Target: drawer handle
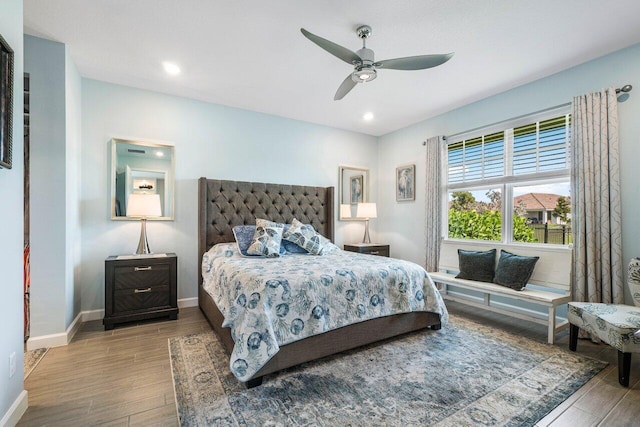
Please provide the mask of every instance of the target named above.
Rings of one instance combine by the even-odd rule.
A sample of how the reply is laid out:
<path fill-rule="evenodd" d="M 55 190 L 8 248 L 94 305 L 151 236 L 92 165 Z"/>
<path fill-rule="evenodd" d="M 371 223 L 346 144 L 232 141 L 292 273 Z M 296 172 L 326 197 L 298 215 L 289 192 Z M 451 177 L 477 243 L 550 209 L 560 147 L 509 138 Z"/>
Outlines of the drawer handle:
<path fill-rule="evenodd" d="M 377 255 L 381 252 L 377 251 L 371 251 L 370 254 L 375 255 Z"/>
<path fill-rule="evenodd" d="M 135 266 L 134 271 L 148 271 L 152 270 L 152 268 L 151 266 L 148 266 L 144 267 L 136 267 Z"/>
<path fill-rule="evenodd" d="M 136 289 L 135 288 L 134 293 L 146 293 L 151 292 L 152 288 L 150 287 L 149 287 L 145 289 Z"/>

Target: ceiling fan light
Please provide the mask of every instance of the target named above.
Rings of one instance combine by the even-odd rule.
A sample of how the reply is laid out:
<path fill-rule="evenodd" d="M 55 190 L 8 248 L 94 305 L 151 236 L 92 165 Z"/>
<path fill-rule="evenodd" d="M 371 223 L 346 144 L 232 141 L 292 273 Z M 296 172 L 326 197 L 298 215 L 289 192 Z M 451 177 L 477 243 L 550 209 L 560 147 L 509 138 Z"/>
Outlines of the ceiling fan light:
<path fill-rule="evenodd" d="M 370 68 L 362 68 L 353 72 L 352 76 L 352 80 L 358 83 L 363 83 L 368 82 L 373 80 L 377 77 L 377 73 L 374 69 Z"/>

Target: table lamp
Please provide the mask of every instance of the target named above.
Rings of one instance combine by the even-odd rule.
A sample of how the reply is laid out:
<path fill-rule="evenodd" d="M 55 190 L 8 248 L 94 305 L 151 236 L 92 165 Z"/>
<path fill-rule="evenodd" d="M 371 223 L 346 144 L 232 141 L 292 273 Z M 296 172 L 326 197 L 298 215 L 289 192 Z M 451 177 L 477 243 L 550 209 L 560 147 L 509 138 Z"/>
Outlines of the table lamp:
<path fill-rule="evenodd" d="M 376 203 L 357 203 L 357 212 L 356 217 L 365 219 L 365 232 L 362 243 L 371 243 L 369 232 L 369 219 L 377 217 Z"/>
<path fill-rule="evenodd" d="M 153 252 L 150 251 L 146 233 L 146 221 L 148 217 L 158 217 L 162 216 L 160 198 L 158 194 L 138 194 L 134 193 L 129 195 L 127 200 L 126 215 L 129 217 L 141 217 L 141 231 L 139 243 L 135 254 L 150 254 Z"/>
<path fill-rule="evenodd" d="M 351 218 L 351 205 L 349 204 L 340 204 L 340 218 L 342 219 L 347 218 Z"/>

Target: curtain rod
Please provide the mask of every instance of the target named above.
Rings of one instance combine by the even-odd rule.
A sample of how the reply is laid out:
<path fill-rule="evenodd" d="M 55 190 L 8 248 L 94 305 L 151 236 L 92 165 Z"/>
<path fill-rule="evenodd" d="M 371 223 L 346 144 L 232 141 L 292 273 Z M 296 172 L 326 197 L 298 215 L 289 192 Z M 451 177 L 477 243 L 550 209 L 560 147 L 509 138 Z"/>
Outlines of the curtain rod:
<path fill-rule="evenodd" d="M 461 135 L 473 132 L 475 133 L 484 129 L 491 128 L 505 122 L 516 120 L 520 118 L 534 115 L 543 113 L 571 105 L 571 103 L 564 103 L 566 104 L 556 105 L 556 106 L 518 117 L 498 122 L 488 125 L 458 133 L 453 135 L 445 136 L 444 137 L 445 140 L 457 137 Z M 625 93 L 630 93 L 633 87 L 629 83 L 620 88 L 616 88 L 616 94 Z M 423 141 L 421 145 L 426 146 L 426 141 Z"/>

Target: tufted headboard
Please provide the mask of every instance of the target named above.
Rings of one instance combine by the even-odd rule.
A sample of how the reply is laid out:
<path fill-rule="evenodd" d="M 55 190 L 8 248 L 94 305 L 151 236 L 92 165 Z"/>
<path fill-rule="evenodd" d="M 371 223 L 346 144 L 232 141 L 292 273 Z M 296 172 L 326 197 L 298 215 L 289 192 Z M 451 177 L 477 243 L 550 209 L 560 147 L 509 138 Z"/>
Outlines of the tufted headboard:
<path fill-rule="evenodd" d="M 205 252 L 217 243 L 234 241 L 232 228 L 237 225 L 255 224 L 255 218 L 263 218 L 278 222 L 290 223 L 294 217 L 304 223 L 310 224 L 323 235 L 333 241 L 334 237 L 334 187 L 315 187 L 236 181 L 218 180 L 199 178 L 199 249 L 198 266 Z"/>

